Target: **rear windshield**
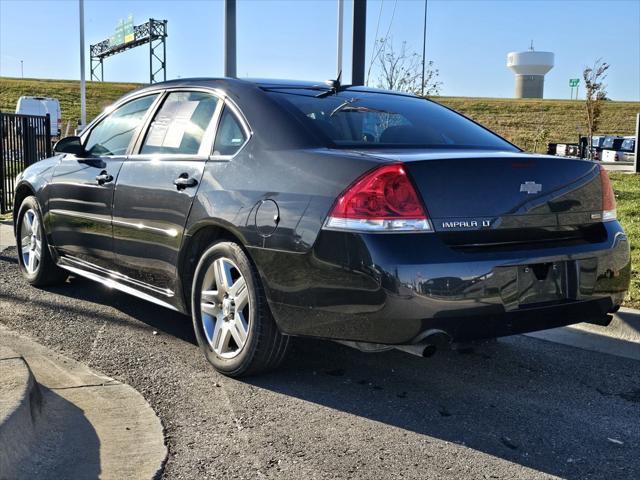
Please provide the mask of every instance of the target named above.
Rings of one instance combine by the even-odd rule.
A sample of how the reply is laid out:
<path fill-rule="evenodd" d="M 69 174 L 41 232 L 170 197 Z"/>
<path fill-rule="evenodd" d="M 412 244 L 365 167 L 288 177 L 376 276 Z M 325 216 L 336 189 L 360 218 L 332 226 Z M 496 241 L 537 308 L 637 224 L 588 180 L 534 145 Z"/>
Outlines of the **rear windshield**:
<path fill-rule="evenodd" d="M 322 91 L 307 89 L 269 89 L 268 92 L 282 105 L 299 117 L 313 130 L 328 139 L 334 146 L 348 148 L 375 147 L 409 148 L 424 147 L 439 147 L 495 149 L 513 151 L 517 150 L 514 146 L 489 131 L 460 115 L 433 102 L 418 97 L 348 90 L 318 98 Z"/>

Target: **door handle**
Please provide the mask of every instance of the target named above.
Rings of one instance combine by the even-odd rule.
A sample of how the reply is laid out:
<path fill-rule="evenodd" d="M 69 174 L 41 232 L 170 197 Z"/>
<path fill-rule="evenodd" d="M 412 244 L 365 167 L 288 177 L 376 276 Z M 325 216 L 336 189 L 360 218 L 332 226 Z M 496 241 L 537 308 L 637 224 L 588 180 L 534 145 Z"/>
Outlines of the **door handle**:
<path fill-rule="evenodd" d="M 107 171 L 106 170 L 101 172 L 97 177 L 96 175 L 96 180 L 100 186 L 101 185 L 102 185 L 113 181 L 113 176 L 107 173 Z"/>
<path fill-rule="evenodd" d="M 182 173 L 178 178 L 174 180 L 174 184 L 178 190 L 182 190 L 187 188 L 197 186 L 198 182 L 195 178 L 189 177 L 188 173 Z"/>

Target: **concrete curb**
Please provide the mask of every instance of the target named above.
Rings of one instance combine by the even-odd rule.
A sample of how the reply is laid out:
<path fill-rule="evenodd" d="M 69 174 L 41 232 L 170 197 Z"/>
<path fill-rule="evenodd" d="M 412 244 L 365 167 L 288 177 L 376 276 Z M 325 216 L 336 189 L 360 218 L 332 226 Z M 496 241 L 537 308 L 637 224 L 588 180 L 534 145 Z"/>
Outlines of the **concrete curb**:
<path fill-rule="evenodd" d="M 167 456 L 163 426 L 151 407 L 142 396 L 132 387 L 93 371 L 84 365 L 0 326 L 0 344 L 2 400 L 7 397 L 6 408 L 0 409 L 6 419 L 0 426 L 0 480 L 9 479 L 13 480 L 37 478 L 95 478 L 110 479 L 159 477 Z"/>
<path fill-rule="evenodd" d="M 39 387 L 28 365 L 24 359 L 8 348 L 0 348 L 0 478 L 14 478 L 16 474 L 15 467 L 29 452 L 36 437 L 36 423 L 40 416 L 42 405 L 42 395 Z"/>

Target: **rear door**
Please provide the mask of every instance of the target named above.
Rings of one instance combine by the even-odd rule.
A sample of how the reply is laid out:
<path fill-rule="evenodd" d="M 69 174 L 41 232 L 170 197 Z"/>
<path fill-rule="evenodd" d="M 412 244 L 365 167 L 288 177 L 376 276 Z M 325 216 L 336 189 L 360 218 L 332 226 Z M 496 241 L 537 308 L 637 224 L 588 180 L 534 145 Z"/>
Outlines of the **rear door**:
<path fill-rule="evenodd" d="M 45 220 L 51 233 L 52 244 L 63 253 L 80 261 L 111 270 L 113 266 L 112 231 L 112 205 L 115 181 L 131 145 L 134 141 L 152 105 L 158 98 L 158 93 L 138 98 L 124 104 L 105 117 L 84 136 L 84 145 L 89 153 L 89 157 L 80 157 L 70 154 L 65 154 L 55 169 L 48 190 L 48 214 Z"/>
<path fill-rule="evenodd" d="M 175 289 L 177 259 L 186 220 L 203 174 L 205 164 L 212 150 L 216 124 L 223 102 L 215 95 L 207 91 L 181 91 L 168 91 L 144 134 L 121 169 L 115 193 L 113 218 L 114 232 L 114 250 L 119 272 L 127 276 L 137 287 L 157 296 L 172 297 Z"/>

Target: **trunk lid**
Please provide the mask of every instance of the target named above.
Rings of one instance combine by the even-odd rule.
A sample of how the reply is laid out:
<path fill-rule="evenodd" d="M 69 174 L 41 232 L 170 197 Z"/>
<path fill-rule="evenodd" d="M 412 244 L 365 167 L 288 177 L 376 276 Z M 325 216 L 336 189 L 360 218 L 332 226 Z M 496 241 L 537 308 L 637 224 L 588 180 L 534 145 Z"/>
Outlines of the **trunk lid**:
<path fill-rule="evenodd" d="M 602 188 L 598 165 L 591 161 L 509 152 L 427 150 L 423 151 L 400 152 L 396 151 L 365 152 L 385 160 L 403 162 L 425 204 L 435 231 L 447 235 L 452 243 L 471 244 L 513 243 L 520 240 L 533 242 L 590 237 L 584 230 L 599 223 L 602 210 Z M 470 231 L 479 232 L 472 238 L 468 235 Z"/>

